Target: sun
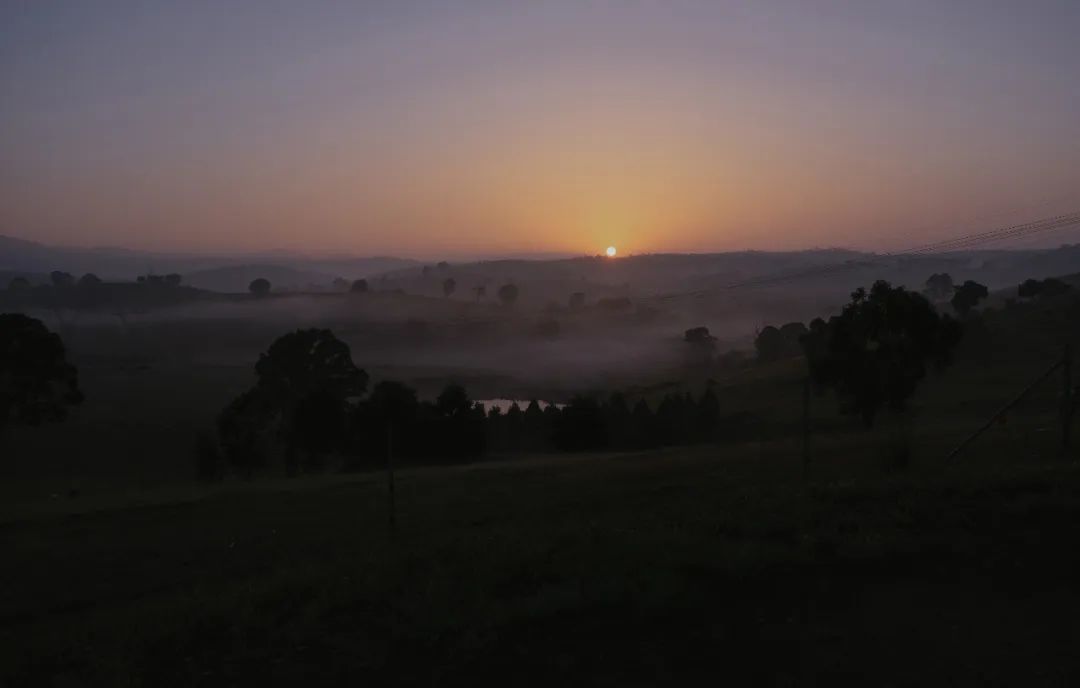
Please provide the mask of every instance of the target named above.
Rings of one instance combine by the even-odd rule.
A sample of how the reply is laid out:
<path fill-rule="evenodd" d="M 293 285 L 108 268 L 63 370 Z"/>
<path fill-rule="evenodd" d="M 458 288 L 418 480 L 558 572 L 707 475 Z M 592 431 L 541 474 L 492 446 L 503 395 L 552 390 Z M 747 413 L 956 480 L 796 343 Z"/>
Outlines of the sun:
<path fill-rule="evenodd" d="M 609 257 L 615 257 L 617 253 L 617 250 L 615 246 L 609 246 L 606 250 L 606 255 Z"/>

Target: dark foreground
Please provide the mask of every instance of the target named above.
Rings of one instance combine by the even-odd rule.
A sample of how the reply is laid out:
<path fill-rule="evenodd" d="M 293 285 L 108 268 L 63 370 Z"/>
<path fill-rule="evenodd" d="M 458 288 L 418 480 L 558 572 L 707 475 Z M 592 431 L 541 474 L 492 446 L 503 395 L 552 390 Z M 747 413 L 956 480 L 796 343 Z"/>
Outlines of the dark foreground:
<path fill-rule="evenodd" d="M 7 685 L 110 685 L 161 686 L 277 684 L 460 685 L 483 680 L 522 685 L 655 685 L 702 675 L 742 685 L 1075 685 L 1080 678 L 1080 585 L 1080 470 L 1071 464 L 923 466 L 898 475 L 852 468 L 869 462 L 817 466 L 806 486 L 798 478 L 792 445 L 758 445 L 635 456 L 557 459 L 408 472 L 400 477 L 398 535 L 389 536 L 381 475 L 226 487 L 193 499 L 99 510 L 89 514 L 29 514 L 0 525 L 5 577 L 0 593 L 0 683 Z"/>

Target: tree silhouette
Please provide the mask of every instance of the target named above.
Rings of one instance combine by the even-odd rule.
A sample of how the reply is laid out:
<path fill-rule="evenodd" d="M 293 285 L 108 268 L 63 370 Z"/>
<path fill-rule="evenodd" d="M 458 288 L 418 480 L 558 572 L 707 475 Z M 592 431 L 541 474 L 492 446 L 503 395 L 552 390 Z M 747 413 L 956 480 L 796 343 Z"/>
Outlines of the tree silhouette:
<path fill-rule="evenodd" d="M 800 339 L 809 331 L 803 323 L 797 322 L 790 322 L 779 328 L 767 326 L 759 332 L 754 342 L 758 360 L 764 362 L 773 361 L 798 356 L 801 352 Z"/>
<path fill-rule="evenodd" d="M 1033 279 L 1025 280 L 1018 288 L 1018 296 L 1022 298 L 1052 297 L 1066 292 L 1072 289 L 1070 285 L 1060 280 L 1053 278 L 1049 278 L 1041 281 Z"/>
<path fill-rule="evenodd" d="M 951 317 L 939 315 L 925 297 L 900 287 L 893 288 L 887 281 L 877 281 L 869 293 L 860 288 L 852 294 L 852 300 L 839 315 L 825 321 L 815 318 L 802 341 L 812 379 L 819 389 L 833 388 L 840 398 L 843 412 L 859 415 L 868 427 L 882 407 L 902 412 L 908 399 L 927 372 L 927 363 L 944 368 L 951 360 L 951 355 L 963 332 L 959 323 Z"/>
<path fill-rule="evenodd" d="M 368 375 L 353 363 L 349 346 L 335 337 L 328 329 L 303 329 L 281 336 L 260 356 L 255 368 L 258 378 L 257 387 L 282 404 L 293 404 L 312 392 L 326 392 L 341 400 L 362 395 L 366 389 Z"/>
<path fill-rule="evenodd" d="M 442 286 L 444 297 L 449 297 L 455 292 L 456 288 L 456 282 L 454 278 L 448 278 L 443 281 Z"/>
<path fill-rule="evenodd" d="M 8 285 L 9 291 L 16 292 L 21 292 L 29 290 L 31 286 L 28 280 L 24 277 L 15 277 L 11 279 Z"/>
<path fill-rule="evenodd" d="M 800 352 L 799 344 L 801 337 L 809 331 L 806 325 L 800 322 L 791 322 L 782 326 L 779 330 L 784 339 L 787 349 L 787 353 L 794 355 Z"/>
<path fill-rule="evenodd" d="M 295 330 L 279 338 L 260 357 L 255 367 L 257 381 L 256 386 L 232 404 L 226 429 L 240 436 L 245 447 L 252 444 L 251 438 L 271 427 L 276 428 L 276 436 L 285 443 L 287 468 L 292 473 L 300 464 L 299 451 L 306 466 L 317 466 L 321 455 L 343 439 L 341 433 L 347 403 L 365 393 L 368 375 L 353 363 L 348 345 L 336 338 L 328 329 Z M 226 445 L 232 440 L 223 433 L 222 444 Z"/>
<path fill-rule="evenodd" d="M 361 439 L 365 450 L 374 456 L 390 458 L 392 453 L 403 455 L 409 453 L 409 443 L 416 438 L 415 427 L 419 411 L 419 404 L 415 390 L 400 382 L 386 380 L 378 383 L 374 388 L 367 403 L 362 407 L 367 417 L 368 436 Z"/>
<path fill-rule="evenodd" d="M 102 280 L 96 275 L 92 273 L 86 273 L 78 280 L 78 286 L 83 287 L 91 287 L 102 284 Z"/>
<path fill-rule="evenodd" d="M 716 348 L 716 337 L 712 336 L 707 327 L 701 326 L 688 329 L 684 332 L 684 342 L 691 345 L 694 352 L 693 358 L 696 362 L 707 363 L 711 362 L 714 353 Z"/>
<path fill-rule="evenodd" d="M 766 326 L 756 336 L 754 342 L 755 350 L 759 361 L 766 362 L 774 361 L 783 357 L 786 347 L 784 338 L 779 329 L 773 326 Z"/>
<path fill-rule="evenodd" d="M 350 293 L 364 293 L 368 292 L 369 288 L 368 283 L 366 279 L 357 279 L 352 282 L 350 289 Z"/>
<path fill-rule="evenodd" d="M 75 278 L 69 273 L 61 271 L 54 271 L 50 273 L 50 279 L 53 286 L 60 287 L 69 287 L 75 284 Z"/>
<path fill-rule="evenodd" d="M 519 294 L 519 290 L 517 286 L 513 284 L 506 284 L 499 288 L 497 295 L 500 301 L 507 306 L 512 306 L 517 301 Z"/>
<path fill-rule="evenodd" d="M 267 397 L 254 388 L 243 393 L 227 405 L 218 417 L 217 422 L 218 437 L 221 450 L 231 465 L 245 475 L 250 475 L 253 471 L 266 465 L 270 448 L 276 437 L 275 429 L 273 425 L 275 411 Z"/>
<path fill-rule="evenodd" d="M 172 287 L 177 287 L 181 285 L 182 281 L 182 276 L 177 273 L 169 273 L 164 276 L 164 282 L 165 286 Z"/>
<path fill-rule="evenodd" d="M 60 421 L 65 418 L 69 407 L 81 403 L 83 396 L 79 388 L 76 368 L 67 361 L 65 349 L 59 336 L 49 330 L 41 321 L 22 314 L 0 314 L 0 431 L 9 424 L 34 425 L 48 421 Z"/>
<path fill-rule="evenodd" d="M 955 311 L 962 316 L 966 316 L 977 304 L 981 300 L 987 297 L 989 292 L 986 286 L 970 280 L 966 280 L 960 287 L 956 287 L 951 303 Z"/>
<path fill-rule="evenodd" d="M 436 399 L 436 408 L 439 414 L 448 417 L 465 414 L 471 409 L 472 404 L 465 389 L 461 386 L 456 384 L 451 384 L 446 386 Z"/>
<path fill-rule="evenodd" d="M 603 410 L 595 398 L 588 396 L 574 396 L 559 415 L 554 431 L 554 440 L 557 447 L 565 451 L 586 451 L 602 449 L 608 442 L 607 430 Z"/>
<path fill-rule="evenodd" d="M 249 291 L 253 296 L 262 297 L 268 295 L 271 289 L 271 284 L 266 278 L 258 278 L 249 283 Z"/>
<path fill-rule="evenodd" d="M 719 401 L 713 389 L 711 381 L 696 406 L 696 438 L 700 441 L 710 441 L 714 439 L 720 410 Z"/>
<path fill-rule="evenodd" d="M 927 293 L 931 299 L 938 300 L 942 300 L 950 297 L 954 292 L 954 283 L 952 277 L 946 273 L 935 273 L 928 278 L 925 284 Z"/>

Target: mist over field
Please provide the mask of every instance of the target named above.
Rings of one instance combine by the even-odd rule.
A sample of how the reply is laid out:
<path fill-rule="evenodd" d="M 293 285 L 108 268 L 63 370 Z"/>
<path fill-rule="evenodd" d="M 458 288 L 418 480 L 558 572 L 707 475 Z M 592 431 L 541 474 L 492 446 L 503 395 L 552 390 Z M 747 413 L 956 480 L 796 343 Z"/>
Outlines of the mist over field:
<path fill-rule="evenodd" d="M 1075 0 L 869 0 L 430 2 L 56 0 L 0 4 L 0 688 L 234 688 L 244 686 L 892 686 L 1080 686 L 1080 377 L 1080 3 Z"/>

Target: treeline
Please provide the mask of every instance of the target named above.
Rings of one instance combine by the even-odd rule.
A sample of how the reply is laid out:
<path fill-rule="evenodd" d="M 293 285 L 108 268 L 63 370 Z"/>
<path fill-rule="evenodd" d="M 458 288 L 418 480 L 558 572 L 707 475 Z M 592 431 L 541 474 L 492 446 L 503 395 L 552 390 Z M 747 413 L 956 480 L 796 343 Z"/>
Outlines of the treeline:
<path fill-rule="evenodd" d="M 488 454 L 631 450 L 714 441 L 733 435 L 740 421 L 721 418 L 719 400 L 711 386 L 700 395 L 668 394 L 653 408 L 642 398 L 632 404 L 620 392 L 603 397 L 580 394 L 561 406 L 530 401 L 523 409 L 515 403 L 504 412 L 472 400 L 462 386 L 450 384 L 433 400 L 421 400 L 415 390 L 397 381 L 381 381 L 368 392 L 368 376 L 352 362 L 348 347 L 328 330 L 297 330 L 278 339 L 256 364 L 257 384 L 230 403 L 218 416 L 216 437 L 203 437 L 198 450 L 200 476 L 216 478 L 229 469 L 247 475 L 282 462 L 288 474 L 322 470 L 333 464 L 354 470 L 384 466 L 389 457 L 413 463 L 454 463 L 478 459 Z"/>

